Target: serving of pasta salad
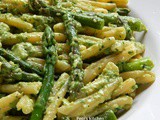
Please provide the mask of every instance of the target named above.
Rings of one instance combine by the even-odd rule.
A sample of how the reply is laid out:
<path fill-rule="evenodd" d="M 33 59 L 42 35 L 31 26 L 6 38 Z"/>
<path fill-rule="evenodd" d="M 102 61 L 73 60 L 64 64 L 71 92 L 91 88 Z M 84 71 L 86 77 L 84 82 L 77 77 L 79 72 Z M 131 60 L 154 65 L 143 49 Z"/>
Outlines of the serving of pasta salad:
<path fill-rule="evenodd" d="M 151 71 L 154 66 L 152 60 L 148 57 L 142 57 L 146 47 L 141 43 L 136 41 L 134 34 L 137 32 L 147 32 L 147 28 L 140 19 L 129 16 L 130 10 L 127 6 L 129 0 L 0 0 L 0 120 L 87 120 L 116 120 L 132 107 L 133 101 L 141 87 L 151 85 L 155 80 L 155 74 Z"/>

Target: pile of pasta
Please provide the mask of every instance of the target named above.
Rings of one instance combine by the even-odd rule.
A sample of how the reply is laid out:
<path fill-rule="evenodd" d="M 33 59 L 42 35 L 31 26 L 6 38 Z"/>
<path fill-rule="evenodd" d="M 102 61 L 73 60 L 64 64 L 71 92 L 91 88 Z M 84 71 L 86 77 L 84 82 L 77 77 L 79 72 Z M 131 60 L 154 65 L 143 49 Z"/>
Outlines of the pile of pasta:
<path fill-rule="evenodd" d="M 130 10 L 127 8 L 128 0 L 1 0 L 0 3 L 0 84 L 0 120 L 51 120 L 55 119 L 62 120 L 67 120 L 85 118 L 101 118 L 105 120 L 115 120 L 118 116 L 131 108 L 134 99 L 136 95 L 136 91 L 142 86 L 152 84 L 155 80 L 155 75 L 151 71 L 154 66 L 152 61 L 147 57 L 143 57 L 143 53 L 145 52 L 145 46 L 141 43 L 136 41 L 134 34 L 136 32 L 146 32 L 147 30 L 145 26 L 140 19 L 128 16 Z M 48 45 L 50 43 L 46 43 L 42 40 L 48 40 L 53 33 L 54 38 L 54 42 L 50 50 L 54 49 L 55 53 L 53 56 L 57 59 L 51 62 L 55 62 L 52 82 L 55 84 L 45 83 L 44 69 L 49 63 L 46 56 L 52 54 L 48 52 L 44 53 L 44 44 Z M 47 35 L 47 30 L 50 31 L 49 27 L 53 29 Z M 51 91 L 49 89 L 49 85 L 52 85 Z M 46 93 L 49 97 L 44 97 Z M 41 95 L 42 92 L 44 96 Z"/>

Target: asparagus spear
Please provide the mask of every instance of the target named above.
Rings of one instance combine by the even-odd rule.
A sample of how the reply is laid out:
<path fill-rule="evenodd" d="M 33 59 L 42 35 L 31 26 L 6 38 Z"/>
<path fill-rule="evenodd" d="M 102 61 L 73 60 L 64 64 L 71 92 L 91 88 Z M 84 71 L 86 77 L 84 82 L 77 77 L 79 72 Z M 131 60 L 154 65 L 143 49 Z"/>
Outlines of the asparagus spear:
<path fill-rule="evenodd" d="M 117 120 L 117 118 L 113 111 L 111 110 L 109 110 L 97 116 L 97 118 L 103 118 L 105 120 Z"/>
<path fill-rule="evenodd" d="M 118 24 L 119 22 L 119 15 L 116 13 L 107 13 L 109 14 L 100 13 L 88 12 L 84 12 L 82 13 L 90 16 L 97 16 L 101 18 L 102 19 L 104 19 L 105 23 L 105 25 L 108 25 L 109 23 L 114 24 Z"/>
<path fill-rule="evenodd" d="M 127 21 L 123 19 L 120 18 L 121 23 L 124 27 L 126 31 L 126 38 L 124 39 L 129 40 L 134 40 L 133 33 L 133 32 L 130 26 L 129 26 Z"/>
<path fill-rule="evenodd" d="M 83 85 L 83 73 L 84 75 L 82 68 L 83 61 L 82 60 L 79 48 L 79 45 L 77 39 L 77 32 L 75 28 L 73 23 L 74 21 L 71 15 L 71 14 L 68 13 L 64 15 L 63 18 L 67 34 L 67 35 L 69 42 L 71 52 L 70 54 L 72 70 L 71 71 L 71 81 L 70 92 L 72 97 L 75 97 L 77 93 Z"/>
<path fill-rule="evenodd" d="M 34 107 L 34 109 L 31 116 L 30 120 L 38 120 L 42 119 L 43 113 L 45 109 L 46 104 L 52 88 L 54 83 L 54 70 L 57 59 L 57 54 L 55 46 L 56 42 L 54 38 L 54 35 L 50 27 L 46 27 L 46 28 L 44 32 L 42 40 L 43 40 L 43 48 L 45 56 L 46 62 L 44 69 L 45 72 L 43 84 L 38 97 Z"/>
<path fill-rule="evenodd" d="M 119 66 L 120 72 L 132 71 L 137 70 L 143 70 L 143 69 L 147 70 L 151 70 L 154 66 L 153 62 L 148 58 L 143 58 L 136 60 L 132 62 L 127 63 L 125 62 L 124 62 L 117 64 L 118 68 Z"/>
<path fill-rule="evenodd" d="M 29 5 L 32 11 L 35 11 L 40 13 L 40 14 L 52 16 L 52 17 L 59 16 L 57 17 L 61 16 L 61 17 L 66 13 L 68 12 L 62 9 L 58 9 L 55 7 L 48 6 L 43 2 L 40 0 L 38 2 L 34 0 L 29 0 Z M 74 12 L 70 13 L 75 17 L 75 19 L 81 23 L 81 24 L 85 26 L 89 26 L 97 29 L 102 29 L 104 25 L 104 20 L 99 17 L 95 16 L 90 16 L 83 14 L 72 13 Z"/>
<path fill-rule="evenodd" d="M 42 81 L 42 78 L 36 74 L 34 73 L 28 73 L 24 71 L 21 70 L 18 65 L 13 63 L 14 62 L 8 62 L 1 56 L 0 55 L 1 68 L 0 73 L 0 77 L 5 78 L 4 80 L 8 82 L 21 81 L 30 81 L 28 82 L 35 81 Z"/>
<path fill-rule="evenodd" d="M 119 16 L 120 19 L 126 21 L 130 27 L 131 29 L 131 30 L 140 32 L 143 31 L 147 31 L 147 28 L 146 27 L 139 18 L 135 18 L 127 16 Z"/>
<path fill-rule="evenodd" d="M 118 8 L 116 9 L 118 14 L 123 16 L 127 16 L 130 12 L 131 10 L 127 8 Z"/>
<path fill-rule="evenodd" d="M 37 68 L 36 68 L 24 61 L 14 55 L 13 54 L 11 51 L 7 50 L 3 49 L 5 48 L 0 48 L 0 55 L 9 60 L 13 61 L 15 63 L 19 64 L 22 68 L 23 69 L 29 72 L 37 73 L 39 75 L 43 75 L 41 71 Z"/>

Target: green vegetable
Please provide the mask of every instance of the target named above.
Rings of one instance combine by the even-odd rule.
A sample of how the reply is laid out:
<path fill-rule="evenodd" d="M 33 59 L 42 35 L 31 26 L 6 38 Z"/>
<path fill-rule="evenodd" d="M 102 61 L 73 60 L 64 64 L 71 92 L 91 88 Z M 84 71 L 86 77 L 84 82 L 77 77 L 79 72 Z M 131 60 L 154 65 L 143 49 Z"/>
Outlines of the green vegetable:
<path fill-rule="evenodd" d="M 1 76 L 3 80 L 3 77 L 6 82 L 22 81 L 26 81 L 30 82 L 35 81 L 42 81 L 42 78 L 36 74 L 34 73 L 28 73 L 24 71 L 21 70 L 18 65 L 13 63 L 14 62 L 7 62 L 1 55 L 0 57 L 1 67 L 0 74 L 0 78 Z"/>
<path fill-rule="evenodd" d="M 43 115 L 44 110 L 45 112 L 45 107 L 50 94 L 52 88 L 54 83 L 54 78 L 55 66 L 57 59 L 57 52 L 55 47 L 56 41 L 54 38 L 54 33 L 53 33 L 51 28 L 50 27 L 46 27 L 46 28 L 43 35 L 42 39 L 43 43 L 43 48 L 45 56 L 46 62 L 44 69 L 44 77 L 43 84 L 38 97 L 34 107 L 34 109 L 30 118 L 30 120 L 41 120 Z"/>
<path fill-rule="evenodd" d="M 123 25 L 126 31 L 126 38 L 124 39 L 129 40 L 134 40 L 133 33 L 133 32 L 130 26 L 129 26 L 127 21 L 120 18 L 121 22 Z"/>
<path fill-rule="evenodd" d="M 130 12 L 131 10 L 127 8 L 118 8 L 116 9 L 118 14 L 123 16 L 127 16 Z"/>
<path fill-rule="evenodd" d="M 88 12 L 84 12 L 84 14 L 91 16 L 97 16 L 103 19 L 104 19 L 105 23 L 105 25 L 108 25 L 109 23 L 112 24 L 118 24 L 119 22 L 119 15 L 116 13 L 110 13 L 106 14 L 102 13 L 96 13 Z"/>
<path fill-rule="evenodd" d="M 136 60 L 132 62 L 127 63 L 123 62 L 116 65 L 119 67 L 120 72 L 132 71 L 137 70 L 151 70 L 154 66 L 153 62 L 148 58 L 142 58 L 137 60 Z"/>
<path fill-rule="evenodd" d="M 0 55 L 7 59 L 8 60 L 10 60 L 17 64 L 19 64 L 22 68 L 22 69 L 27 71 L 30 72 L 37 73 L 39 75 L 43 75 L 41 71 L 37 68 L 34 67 L 28 63 L 15 56 L 11 51 L 7 50 L 3 49 L 5 48 L 0 48 Z"/>
<path fill-rule="evenodd" d="M 83 77 L 84 75 L 82 67 L 83 62 L 81 56 L 79 48 L 79 44 L 77 40 L 77 32 L 74 26 L 73 21 L 74 21 L 70 13 L 68 13 L 64 15 L 63 18 L 66 30 L 67 35 L 69 42 L 71 53 L 68 55 L 70 56 L 72 69 L 71 70 L 71 81 L 70 92 L 72 97 L 75 97 L 77 93 L 80 89 L 82 86 L 83 88 Z"/>
<path fill-rule="evenodd" d="M 109 110 L 97 116 L 97 118 L 103 118 L 103 120 L 117 120 L 117 118 L 113 111 L 111 110 Z"/>
<path fill-rule="evenodd" d="M 82 25 L 87 26 L 98 29 L 102 29 L 104 26 L 104 20 L 99 17 L 95 16 L 91 16 L 80 14 L 72 13 L 72 15 L 74 15 L 75 20 L 79 21 Z"/>
<path fill-rule="evenodd" d="M 146 27 L 139 18 L 135 18 L 127 16 L 120 16 L 120 19 L 125 20 L 123 21 L 127 21 L 125 22 L 130 26 L 131 30 L 140 32 L 143 31 L 147 31 L 147 28 Z"/>

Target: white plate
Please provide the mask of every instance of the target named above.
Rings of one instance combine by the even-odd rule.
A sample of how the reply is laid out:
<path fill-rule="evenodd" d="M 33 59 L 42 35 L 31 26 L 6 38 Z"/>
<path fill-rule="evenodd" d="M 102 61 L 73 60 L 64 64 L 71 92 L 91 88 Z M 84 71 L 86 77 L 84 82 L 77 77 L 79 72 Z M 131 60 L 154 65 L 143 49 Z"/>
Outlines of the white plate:
<path fill-rule="evenodd" d="M 129 5 L 129 7 L 132 11 L 131 15 L 142 19 L 146 25 L 148 29 L 148 33 L 145 36 L 143 40 L 144 45 L 145 43 L 146 49 L 145 56 L 149 56 L 154 62 L 155 63 L 155 67 L 153 71 L 156 73 L 156 80 L 154 84 L 146 90 L 144 91 L 139 95 L 138 95 L 134 101 L 133 107 L 125 114 L 121 117 L 120 116 L 120 120 L 160 120 L 160 0 L 130 0 Z"/>

